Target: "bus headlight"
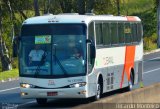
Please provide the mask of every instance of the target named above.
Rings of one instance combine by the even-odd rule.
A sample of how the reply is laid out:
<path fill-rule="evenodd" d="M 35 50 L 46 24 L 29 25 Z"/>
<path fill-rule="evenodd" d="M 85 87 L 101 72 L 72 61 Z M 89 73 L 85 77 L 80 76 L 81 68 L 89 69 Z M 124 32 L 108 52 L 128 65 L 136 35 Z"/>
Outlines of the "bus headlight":
<path fill-rule="evenodd" d="M 24 83 L 20 83 L 20 87 L 23 88 L 34 88 L 35 86 L 30 84 Z"/>
<path fill-rule="evenodd" d="M 80 82 L 82 83 L 77 83 L 69 85 L 71 89 L 72 88 L 75 88 L 82 87 L 86 85 L 86 82 Z"/>

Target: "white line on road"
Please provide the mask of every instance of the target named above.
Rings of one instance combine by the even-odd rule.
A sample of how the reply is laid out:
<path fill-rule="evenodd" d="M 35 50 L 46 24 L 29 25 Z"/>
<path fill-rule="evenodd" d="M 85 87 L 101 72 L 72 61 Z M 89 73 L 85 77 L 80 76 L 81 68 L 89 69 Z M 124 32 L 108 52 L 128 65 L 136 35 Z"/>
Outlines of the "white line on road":
<path fill-rule="evenodd" d="M 13 88 L 6 89 L 4 90 L 0 90 L 0 93 L 3 92 L 16 89 L 21 88 L 19 87 L 15 87 Z"/>
<path fill-rule="evenodd" d="M 145 74 L 159 70 L 160 70 L 160 68 L 156 68 L 158 69 L 155 69 L 148 71 L 142 73 Z M 153 58 L 142 62 L 152 61 L 158 59 L 160 59 L 160 57 L 157 57 Z"/>
<path fill-rule="evenodd" d="M 154 61 L 152 60 L 160 59 L 160 57 L 156 57 L 148 60 L 144 60 L 143 62 Z"/>
<path fill-rule="evenodd" d="M 142 73 L 145 74 L 152 72 L 159 70 L 160 70 L 160 68 L 156 68 L 158 69 L 155 69 L 148 71 Z"/>
<path fill-rule="evenodd" d="M 37 102 L 34 100 L 32 101 L 31 101 L 18 105 L 18 107 L 19 107 L 29 104 Z"/>

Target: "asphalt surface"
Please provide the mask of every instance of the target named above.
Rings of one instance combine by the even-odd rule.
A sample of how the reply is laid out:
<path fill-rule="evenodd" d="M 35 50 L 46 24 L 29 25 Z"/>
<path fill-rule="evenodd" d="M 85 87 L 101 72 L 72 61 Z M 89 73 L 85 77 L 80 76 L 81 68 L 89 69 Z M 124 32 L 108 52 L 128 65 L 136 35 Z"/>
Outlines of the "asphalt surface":
<path fill-rule="evenodd" d="M 79 99 L 77 100 L 69 99 L 71 100 L 66 99 L 54 100 L 55 99 L 49 100 L 49 102 L 45 105 L 38 105 L 34 99 L 21 99 L 20 97 L 20 93 L 19 84 L 18 80 L 17 80 L 9 82 L 1 83 L 0 84 L 0 109 L 37 109 L 60 109 L 65 108 L 65 109 L 69 108 L 83 104 L 86 104 L 93 101 L 87 101 Z M 147 55 L 144 56 L 144 67 L 143 80 L 144 86 L 146 86 L 154 84 L 160 82 L 160 52 L 155 52 L 157 53 L 154 53 Z M 117 94 L 117 91 L 116 91 L 109 93 L 103 96 L 105 97 L 109 96 L 113 96 Z M 138 84 L 134 86 L 134 89 L 140 88 Z M 118 93 L 119 95 L 119 92 Z"/>

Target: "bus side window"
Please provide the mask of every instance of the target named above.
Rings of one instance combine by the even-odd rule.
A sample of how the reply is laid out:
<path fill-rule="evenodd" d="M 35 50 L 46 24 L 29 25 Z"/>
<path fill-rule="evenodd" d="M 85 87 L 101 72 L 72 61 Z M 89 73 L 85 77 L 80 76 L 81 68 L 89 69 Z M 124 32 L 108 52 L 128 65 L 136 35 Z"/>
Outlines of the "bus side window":
<path fill-rule="evenodd" d="M 111 23 L 110 27 L 111 33 L 111 42 L 114 46 L 114 44 L 118 44 L 118 31 L 117 24 L 119 23 L 115 22 L 117 23 Z"/>
<path fill-rule="evenodd" d="M 103 40 L 103 45 L 105 45 L 109 46 L 111 44 L 111 40 L 109 27 L 109 23 L 104 22 L 102 26 L 102 30 Z"/>
<path fill-rule="evenodd" d="M 132 34 L 131 30 L 132 32 L 130 23 L 125 23 L 125 27 L 124 31 L 125 35 L 125 42 L 126 44 L 130 44 L 132 41 L 131 34 L 132 36 L 131 32 Z"/>
<path fill-rule="evenodd" d="M 94 39 L 94 22 L 92 22 L 89 24 L 88 33 L 88 39 L 93 40 L 91 41 L 95 42 Z"/>
<path fill-rule="evenodd" d="M 98 45 L 102 45 L 103 44 L 102 31 L 102 23 L 96 23 L 95 27 L 96 29 L 96 44 Z"/>
<path fill-rule="evenodd" d="M 118 32 L 119 42 L 120 44 L 124 44 L 125 43 L 124 34 L 124 23 L 118 23 Z"/>
<path fill-rule="evenodd" d="M 143 32 L 141 23 L 137 23 L 137 32 L 138 42 L 140 42 L 143 36 Z"/>
<path fill-rule="evenodd" d="M 138 42 L 137 32 L 137 28 L 136 23 L 132 23 L 131 25 L 132 29 L 132 32 L 133 42 Z"/>

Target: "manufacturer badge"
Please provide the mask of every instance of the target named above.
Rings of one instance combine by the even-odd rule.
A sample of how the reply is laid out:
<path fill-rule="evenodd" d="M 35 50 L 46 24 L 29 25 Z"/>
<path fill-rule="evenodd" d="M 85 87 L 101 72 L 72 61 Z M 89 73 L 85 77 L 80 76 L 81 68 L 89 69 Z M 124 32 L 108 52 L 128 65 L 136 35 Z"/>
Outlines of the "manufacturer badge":
<path fill-rule="evenodd" d="M 54 81 L 53 80 L 49 80 L 48 83 L 48 85 L 55 85 Z"/>

